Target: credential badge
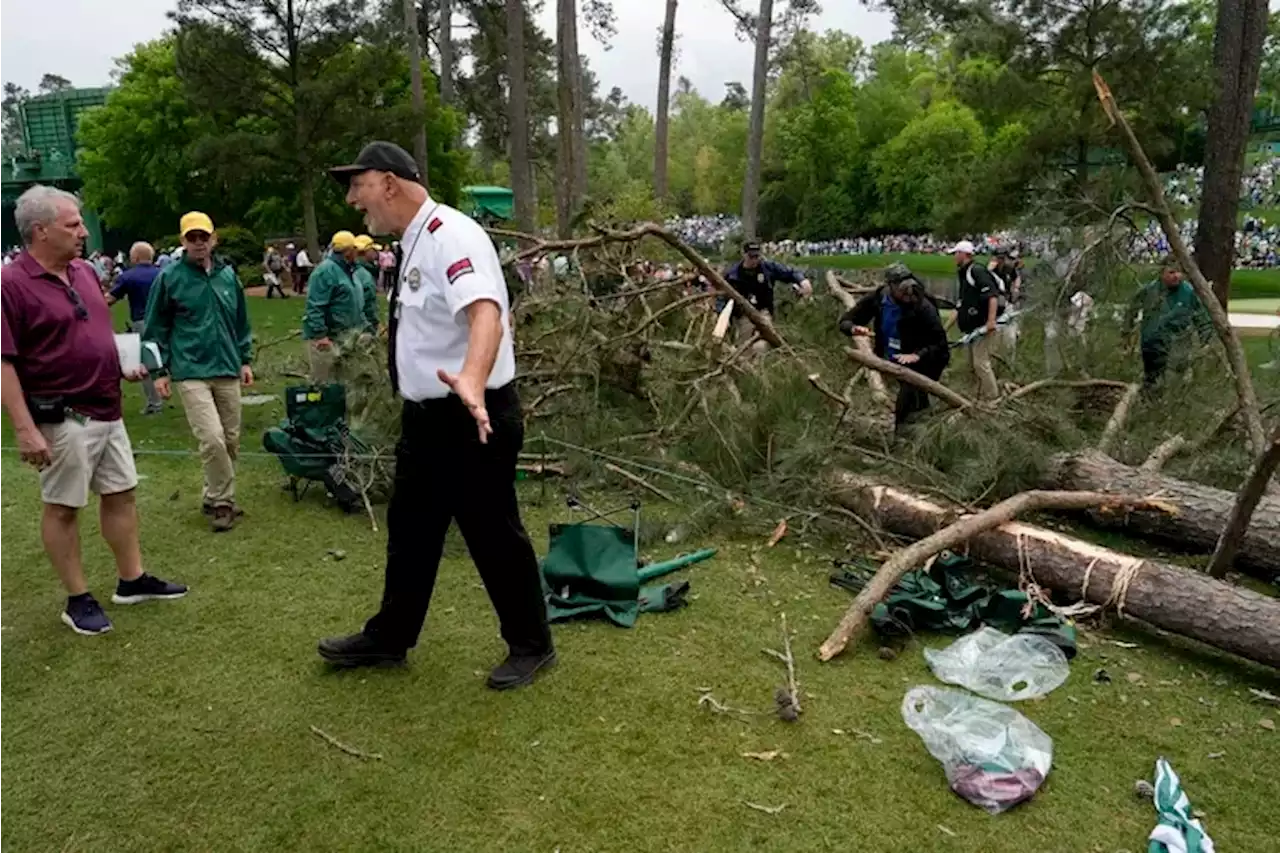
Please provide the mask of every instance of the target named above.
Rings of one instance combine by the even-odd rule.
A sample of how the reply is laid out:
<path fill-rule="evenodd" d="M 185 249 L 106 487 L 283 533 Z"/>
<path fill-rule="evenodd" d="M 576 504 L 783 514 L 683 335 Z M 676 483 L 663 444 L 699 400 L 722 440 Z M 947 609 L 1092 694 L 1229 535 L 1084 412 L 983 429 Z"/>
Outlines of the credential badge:
<path fill-rule="evenodd" d="M 415 292 L 421 287 L 421 272 L 419 268 L 415 267 L 408 272 L 407 279 L 410 289 Z"/>

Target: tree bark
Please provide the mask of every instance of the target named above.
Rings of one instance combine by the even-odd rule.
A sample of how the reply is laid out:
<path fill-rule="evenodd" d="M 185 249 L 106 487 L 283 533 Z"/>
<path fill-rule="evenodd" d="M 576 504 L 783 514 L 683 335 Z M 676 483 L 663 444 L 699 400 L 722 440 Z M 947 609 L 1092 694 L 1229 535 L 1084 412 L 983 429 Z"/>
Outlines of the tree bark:
<path fill-rule="evenodd" d="M 1239 552 L 1267 490 L 1267 486 L 1280 463 L 1280 426 L 1271 435 L 1271 445 L 1256 461 L 1244 486 L 1238 495 L 1226 523 L 1223 527 L 1208 568 L 1209 575 L 1216 578 L 1225 575 Z"/>
<path fill-rule="evenodd" d="M 762 155 L 769 50 L 771 39 L 773 0 L 760 0 L 760 8 L 755 39 L 755 46 L 752 95 L 749 124 L 746 171 L 744 181 L 742 205 L 742 220 L 745 239 L 752 240 L 757 238 L 759 192 L 761 183 Z"/>
<path fill-rule="evenodd" d="M 1087 489 L 1111 493 L 1150 495 L 1155 502 L 1173 507 L 1174 513 L 1135 511 L 1122 516 L 1092 514 L 1092 520 L 1100 526 L 1123 529 L 1187 549 L 1208 553 L 1214 549 L 1230 518 L 1235 498 L 1230 492 L 1127 466 L 1096 450 L 1060 455 L 1051 460 L 1044 486 L 1065 489 Z M 1280 498 L 1261 493 L 1254 512 L 1252 524 L 1238 538 L 1237 567 L 1262 579 L 1268 579 L 1280 572 Z"/>
<path fill-rule="evenodd" d="M 670 83 L 674 42 L 675 22 L 678 0 L 667 0 L 662 34 L 655 128 L 655 153 L 654 180 L 655 196 L 660 201 L 665 201 L 668 196 L 668 146 Z"/>
<path fill-rule="evenodd" d="M 1118 402 L 1101 435 L 1098 444 L 1098 449 L 1104 453 L 1109 453 L 1127 424 L 1129 414 L 1141 391 L 1141 386 L 1137 384 L 1130 384 Z"/>
<path fill-rule="evenodd" d="M 579 129 L 581 70 L 577 42 L 576 0 L 557 0 L 557 52 L 558 74 L 557 97 L 558 102 L 557 123 L 557 178 L 556 193 L 557 233 L 563 238 L 571 237 L 572 222 L 581 205 L 581 190 L 579 174 L 581 147 L 577 139 Z"/>
<path fill-rule="evenodd" d="M 859 348 L 846 349 L 846 353 L 852 360 L 865 367 L 894 377 L 900 381 L 914 385 L 953 407 L 966 410 L 974 408 L 975 403 L 942 384 L 904 366 L 879 358 L 872 353 Z"/>
<path fill-rule="evenodd" d="M 440 94 L 442 103 L 451 106 L 455 100 L 454 81 L 454 49 L 452 39 L 452 28 L 453 0 L 439 0 L 439 12 L 438 35 L 440 59 Z"/>
<path fill-rule="evenodd" d="M 304 170 L 300 182 L 300 198 L 303 211 L 304 225 L 304 235 L 309 256 L 314 263 L 318 263 L 321 256 L 321 249 L 315 205 L 314 176 L 310 170 Z"/>
<path fill-rule="evenodd" d="M 1121 604 L 1122 611 L 1152 625 L 1272 667 L 1280 667 L 1280 600 L 1169 564 L 1147 559 L 1132 577 L 1122 602 L 1116 602 L 1115 576 L 1135 563 L 1133 557 L 1052 531 L 1011 520 L 967 539 L 967 553 L 974 558 L 1013 571 L 1028 563 L 1037 583 L 1099 605 Z M 878 485 L 847 472 L 837 472 L 837 501 L 894 533 L 915 537 L 927 537 L 952 523 L 954 513 L 924 498 L 890 487 Z"/>
<path fill-rule="evenodd" d="M 1216 90 L 1208 115 L 1203 185 L 1195 244 L 1195 257 L 1206 279 L 1213 283 L 1214 292 L 1222 305 L 1227 305 L 1235 256 L 1234 234 L 1236 230 L 1241 180 L 1268 21 L 1268 0 L 1218 0 L 1213 59 Z"/>
<path fill-rule="evenodd" d="M 1132 158 L 1140 173 L 1172 251 L 1210 317 L 1218 337 L 1223 343 L 1234 380 L 1241 413 L 1245 421 L 1251 452 L 1261 455 L 1266 449 L 1266 434 L 1262 423 L 1261 412 L 1242 344 L 1230 322 L 1226 309 L 1219 301 L 1188 249 L 1166 200 L 1161 182 L 1144 150 L 1117 104 L 1104 78 L 1094 69 L 1092 78 L 1100 103 L 1111 122 L 1119 128 Z"/>
<path fill-rule="evenodd" d="M 421 49 L 421 41 L 417 24 L 417 14 L 414 0 L 403 0 L 404 28 L 411 79 L 412 100 L 417 126 L 414 141 L 414 157 L 424 185 L 427 181 L 427 153 L 425 103 L 423 85 Z"/>
<path fill-rule="evenodd" d="M 889 394 L 882 375 L 878 371 L 872 370 L 865 371 L 868 383 L 872 393 L 873 400 L 880 405 L 890 407 L 894 404 Z M 842 287 L 838 278 L 833 271 L 827 270 L 825 278 L 826 284 L 831 292 L 843 306 L 846 311 L 852 309 L 858 300 Z M 869 355 L 873 355 L 872 348 L 869 342 L 865 338 L 854 337 L 854 345 L 859 351 Z"/>
<path fill-rule="evenodd" d="M 524 34 L 525 13 L 523 0 L 505 0 L 507 34 L 508 108 L 512 190 L 514 194 L 516 222 L 521 231 L 533 232 L 536 222 L 536 205 L 529 152 L 529 125 Z"/>

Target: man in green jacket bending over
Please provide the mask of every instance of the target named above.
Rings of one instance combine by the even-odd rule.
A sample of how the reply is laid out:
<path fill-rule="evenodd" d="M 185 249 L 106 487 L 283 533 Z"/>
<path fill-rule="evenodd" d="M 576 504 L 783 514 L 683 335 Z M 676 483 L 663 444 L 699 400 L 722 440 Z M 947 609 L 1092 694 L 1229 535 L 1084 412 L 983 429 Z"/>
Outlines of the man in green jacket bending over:
<path fill-rule="evenodd" d="M 364 315 L 363 295 L 353 276 L 358 253 L 354 236 L 349 230 L 334 233 L 331 243 L 331 250 L 312 272 L 308 285 L 306 306 L 303 321 L 303 339 L 307 342 L 312 382 L 328 382 L 331 375 L 336 357 L 335 346 L 347 331 L 361 328 L 365 324 Z"/>
<path fill-rule="evenodd" d="M 1182 272 L 1176 260 L 1170 257 L 1162 263 L 1160 278 L 1143 286 L 1132 299 L 1126 323 L 1126 337 L 1141 312 L 1140 342 L 1144 368 L 1144 389 L 1151 390 L 1165 372 L 1171 361 L 1179 368 L 1189 355 L 1188 334 L 1193 328 L 1202 345 L 1212 339 L 1212 321 L 1191 285 L 1184 281 Z"/>
<path fill-rule="evenodd" d="M 353 276 L 361 291 L 363 299 L 363 312 L 366 330 L 375 335 L 379 329 L 379 317 L 377 295 L 377 280 L 379 257 L 382 247 L 375 243 L 371 236 L 363 234 L 356 237 L 355 241 L 358 257 Z"/>
<path fill-rule="evenodd" d="M 181 218 L 180 229 L 183 252 L 182 260 L 169 264 L 157 278 L 149 294 L 143 340 L 157 344 L 163 366 L 154 385 L 163 398 L 171 396 L 171 383 L 176 383 L 193 433 L 198 441 L 204 471 L 203 511 L 210 516 L 214 532 L 231 530 L 239 513 L 235 503 L 234 468 L 238 453 L 241 423 L 240 386 L 253 384 L 251 334 L 244 291 L 232 267 L 212 255 L 217 242 L 212 220 L 202 212 L 190 212 Z"/>

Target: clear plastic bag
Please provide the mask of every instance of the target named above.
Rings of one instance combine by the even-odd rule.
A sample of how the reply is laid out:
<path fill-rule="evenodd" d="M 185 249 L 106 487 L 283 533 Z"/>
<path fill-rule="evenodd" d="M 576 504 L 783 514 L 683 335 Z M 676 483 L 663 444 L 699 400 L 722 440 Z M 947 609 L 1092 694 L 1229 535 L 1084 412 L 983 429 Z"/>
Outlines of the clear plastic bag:
<path fill-rule="evenodd" d="M 1069 665 L 1064 653 L 1055 643 L 1041 635 L 1026 633 L 1009 636 L 991 627 L 984 627 L 957 640 L 944 650 L 925 649 L 924 655 L 932 671 L 942 681 L 964 687 L 990 699 L 1014 701 L 1036 698 L 1046 695 L 1065 681 L 1069 674 Z"/>
<path fill-rule="evenodd" d="M 1032 797 L 1047 776 L 1052 762 L 1052 740 L 1030 720 L 1008 706 L 975 697 L 963 691 L 919 685 L 905 695 L 902 707 L 903 720 L 923 739 L 929 752 L 942 763 L 950 787 L 961 797 L 994 815 Z"/>

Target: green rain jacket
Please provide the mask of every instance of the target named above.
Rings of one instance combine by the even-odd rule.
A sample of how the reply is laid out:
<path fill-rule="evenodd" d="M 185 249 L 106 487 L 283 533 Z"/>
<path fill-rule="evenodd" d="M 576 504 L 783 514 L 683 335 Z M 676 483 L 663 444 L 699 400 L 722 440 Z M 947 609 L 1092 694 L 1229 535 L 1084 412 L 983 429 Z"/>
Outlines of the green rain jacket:
<path fill-rule="evenodd" d="M 1202 343 L 1208 341 L 1213 333 L 1212 322 L 1207 312 L 1190 284 L 1182 281 L 1177 288 L 1169 289 L 1158 279 L 1143 286 L 1135 296 L 1130 306 L 1128 325 L 1130 329 L 1138 311 L 1142 312 L 1140 338 L 1141 348 L 1167 351 L 1175 340 L 1194 327 Z"/>
<path fill-rule="evenodd" d="M 363 294 L 353 278 L 352 265 L 347 263 L 341 256 L 330 253 L 314 269 L 307 283 L 307 298 L 303 321 L 303 340 L 316 340 L 324 338 L 336 339 L 348 331 L 362 327 L 365 323 Z"/>
<path fill-rule="evenodd" d="M 233 268 L 216 256 L 208 272 L 186 259 L 182 259 L 167 266 L 156 279 L 148 298 L 143 341 L 156 343 L 161 359 L 160 375 L 170 375 L 175 381 L 237 377 L 242 366 L 251 364 L 252 340 L 244 292 Z"/>
<path fill-rule="evenodd" d="M 371 332 L 376 332 L 379 326 L 379 321 L 376 278 L 376 271 L 373 264 L 364 260 L 356 262 L 353 277 L 361 292 L 363 301 L 363 314 L 366 328 Z"/>

